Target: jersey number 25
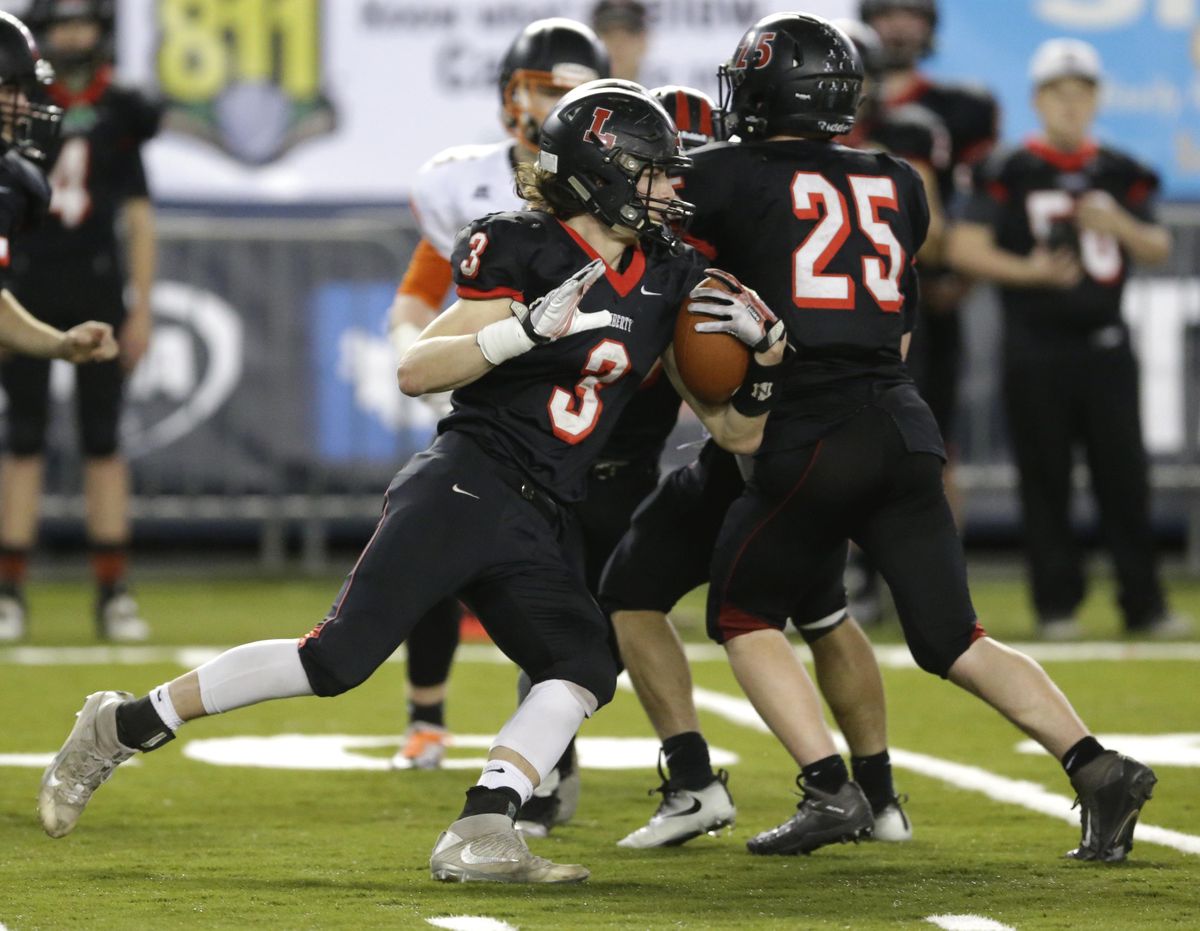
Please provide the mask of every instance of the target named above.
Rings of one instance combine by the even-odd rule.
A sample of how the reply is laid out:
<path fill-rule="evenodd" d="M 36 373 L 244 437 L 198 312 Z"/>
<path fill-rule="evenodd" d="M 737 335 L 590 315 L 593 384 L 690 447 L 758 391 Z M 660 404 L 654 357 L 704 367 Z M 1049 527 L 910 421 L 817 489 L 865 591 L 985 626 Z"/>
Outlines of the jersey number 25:
<path fill-rule="evenodd" d="M 840 190 L 820 173 L 799 171 L 792 177 L 791 192 L 794 213 L 801 220 L 820 219 L 793 254 L 793 301 L 799 308 L 852 309 L 856 303 L 856 282 L 850 275 L 825 273 L 826 268 L 851 233 L 851 219 L 845 198 Z M 881 310 L 894 313 L 901 310 L 904 298 L 900 285 L 906 262 L 905 252 L 891 227 L 879 217 L 879 208 L 899 209 L 895 181 L 887 176 L 849 175 L 848 179 L 853 197 L 858 227 L 881 254 L 862 257 L 862 282 Z"/>

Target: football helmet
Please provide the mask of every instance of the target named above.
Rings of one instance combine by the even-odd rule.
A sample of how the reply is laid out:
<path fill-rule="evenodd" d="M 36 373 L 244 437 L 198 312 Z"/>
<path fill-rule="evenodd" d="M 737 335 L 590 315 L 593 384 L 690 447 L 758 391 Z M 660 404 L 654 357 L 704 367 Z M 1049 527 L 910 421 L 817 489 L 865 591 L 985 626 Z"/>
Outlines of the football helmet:
<path fill-rule="evenodd" d="M 529 150 L 536 150 L 540 125 L 538 117 L 531 112 L 532 96 L 539 91 L 549 90 L 568 91 L 586 82 L 610 76 L 610 63 L 607 51 L 594 32 L 585 25 L 566 18 L 549 18 L 533 22 L 520 33 L 504 54 L 498 79 L 504 125 Z"/>
<path fill-rule="evenodd" d="M 677 171 L 689 167 L 692 161 L 682 154 L 677 127 L 660 104 L 645 93 L 621 87 L 585 85 L 567 94 L 548 116 L 542 126 L 538 167 L 552 178 L 546 190 L 552 204 L 571 206 L 590 213 L 608 225 L 619 225 L 635 231 L 639 237 L 663 243 L 675 251 L 682 246 L 671 228 L 691 216 L 695 207 L 681 200 L 657 198 L 640 190 L 642 181 L 653 171 Z"/>
<path fill-rule="evenodd" d="M 676 85 L 666 85 L 650 90 L 649 94 L 660 103 L 672 118 L 679 132 L 683 148 L 687 150 L 725 139 L 723 115 L 708 95 L 693 88 Z"/>
<path fill-rule="evenodd" d="M 40 54 L 32 33 L 20 20 L 8 13 L 0 12 L 0 128 L 3 149 L 13 148 L 21 155 L 39 164 L 46 164 L 55 152 L 63 110 L 48 103 L 46 89 L 54 81 L 54 69 Z"/>
<path fill-rule="evenodd" d="M 112 59 L 115 21 L 115 0 L 34 0 L 25 18 L 29 26 L 38 37 L 47 57 L 59 71 L 94 69 Z M 96 22 L 100 28 L 100 38 L 92 48 L 74 50 L 58 49 L 48 40 L 47 32 L 54 24 L 73 20 L 87 20 Z"/>
<path fill-rule="evenodd" d="M 721 92 L 720 106 L 727 114 L 727 131 L 744 139 L 760 139 L 779 134 L 801 134 L 828 138 L 848 132 L 854 123 L 863 83 L 863 65 L 853 42 L 840 30 L 824 18 L 802 14 L 783 13 L 764 17 L 744 34 L 730 61 L 717 69 Z"/>
<path fill-rule="evenodd" d="M 877 80 L 883 75 L 885 61 L 885 51 L 878 33 L 869 25 L 863 21 L 845 18 L 832 20 L 832 23 L 850 38 L 859 54 L 866 77 Z"/>

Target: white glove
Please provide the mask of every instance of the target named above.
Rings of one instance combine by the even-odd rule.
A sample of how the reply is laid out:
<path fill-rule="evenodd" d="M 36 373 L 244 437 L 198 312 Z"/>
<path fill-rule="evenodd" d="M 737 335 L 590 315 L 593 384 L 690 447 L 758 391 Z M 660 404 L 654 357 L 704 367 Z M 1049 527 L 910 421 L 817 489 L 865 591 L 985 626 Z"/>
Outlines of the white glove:
<path fill-rule="evenodd" d="M 604 274 L 604 262 L 597 258 L 528 306 L 516 301 L 511 304 L 513 316 L 483 327 L 477 335 L 477 343 L 486 359 L 494 366 L 540 345 L 582 332 L 611 325 L 612 313 L 607 310 L 585 313 L 580 311 L 579 306 L 588 289 Z"/>
<path fill-rule="evenodd" d="M 694 328 L 698 332 L 720 332 L 732 335 L 756 352 L 765 352 L 785 336 L 785 325 L 775 315 L 754 290 L 742 285 L 737 279 L 725 272 L 709 268 L 706 273 L 724 284 L 728 290 L 699 285 L 690 292 L 689 313 L 714 318 L 711 322 L 697 323 Z"/>

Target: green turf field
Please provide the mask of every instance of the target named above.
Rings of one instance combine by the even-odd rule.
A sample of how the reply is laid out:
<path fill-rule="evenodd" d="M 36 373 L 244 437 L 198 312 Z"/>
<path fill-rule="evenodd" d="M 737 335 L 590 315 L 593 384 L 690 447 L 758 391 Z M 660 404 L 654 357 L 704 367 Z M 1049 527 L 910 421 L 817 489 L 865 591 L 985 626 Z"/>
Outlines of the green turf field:
<path fill-rule="evenodd" d="M 144 692 L 205 655 L 164 647 L 220 645 L 303 633 L 324 613 L 337 582 L 144 582 L 142 606 L 156 628 L 155 650 L 63 652 L 50 647 L 91 647 L 87 589 L 58 583 L 32 589 L 33 649 L 0 647 L 0 925 L 14 931 L 41 928 L 430 928 L 429 919 L 477 915 L 518 928 L 931 928 L 930 915 L 975 915 L 1012 928 L 1200 928 L 1200 661 L 1195 643 L 1140 659 L 1047 662 L 1047 666 L 1098 734 L 1192 735 L 1191 741 L 1149 743 L 1174 763 L 1153 762 L 1161 780 L 1143 822 L 1167 830 L 1174 846 L 1140 840 L 1128 864 L 1104 867 L 1064 861 L 1079 832 L 1068 822 L 962 784 L 995 776 L 1020 798 L 1071 792 L 1056 762 L 1016 751 L 1021 736 L 983 706 L 914 668 L 885 667 L 894 753 L 908 762 L 896 771 L 917 835 L 908 845 L 867 844 L 824 849 L 807 858 L 752 858 L 744 850 L 745 838 L 789 816 L 795 770 L 775 740 L 735 713 L 701 713 L 711 744 L 740 758 L 730 769 L 739 822 L 732 833 L 664 851 L 620 851 L 613 843 L 652 814 L 653 753 L 644 747 L 629 769 L 584 769 L 584 796 L 575 822 L 533 846 L 536 853 L 590 866 L 593 879 L 578 887 L 445 886 L 428 879 L 427 858 L 437 833 L 454 818 L 474 769 L 395 773 L 381 768 L 402 731 L 403 667 L 390 663 L 357 691 L 334 700 L 300 699 L 260 706 L 186 726 L 175 743 L 120 770 L 98 794 L 73 835 L 56 842 L 42 835 L 34 809 L 39 755 L 55 752 L 85 694 L 104 687 Z M 464 736 L 493 734 L 511 709 L 514 674 L 477 647 L 455 670 L 449 708 L 452 728 Z M 259 745 L 265 767 L 206 763 L 221 737 L 283 735 L 357 735 L 345 753 L 360 769 L 317 771 L 273 768 L 292 756 L 278 744 Z M 1026 638 L 1030 621 L 1019 582 L 985 577 L 974 585 L 980 616 L 991 631 L 1012 641 Z M 651 736 L 632 693 L 624 690 L 584 728 L 584 738 Z M 723 660 L 717 655 L 693 666 L 702 696 L 742 698 Z M 1098 641 L 1117 638 L 1109 591 L 1101 586 L 1086 608 L 1084 621 Z M 1200 617 L 1200 584 L 1179 582 L 1171 586 L 1175 606 Z M 873 635 L 890 658 L 898 633 L 887 627 Z M 685 627 L 696 641 L 694 599 L 684 617 Z M 605 761 L 624 760 L 628 746 L 614 743 Z M 459 746 L 456 757 L 479 758 L 483 750 Z"/>

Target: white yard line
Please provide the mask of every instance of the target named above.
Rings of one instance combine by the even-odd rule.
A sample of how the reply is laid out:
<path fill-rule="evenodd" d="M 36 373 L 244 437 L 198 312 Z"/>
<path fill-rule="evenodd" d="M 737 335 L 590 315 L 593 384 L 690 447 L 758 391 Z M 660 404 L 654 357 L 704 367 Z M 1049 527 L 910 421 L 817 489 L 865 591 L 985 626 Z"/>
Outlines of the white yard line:
<path fill-rule="evenodd" d="M 1073 799 L 1053 793 L 1035 783 L 1003 777 L 978 767 L 961 764 L 893 747 L 888 750 L 893 765 L 945 782 L 958 788 L 978 792 L 996 801 L 1012 804 L 1074 824 L 1078 824 L 1078 811 L 1072 811 Z M 708 689 L 695 688 L 695 699 L 697 708 L 711 712 L 735 724 L 761 732 L 770 732 L 747 699 Z M 1200 855 L 1200 837 L 1140 822 L 1136 834 L 1136 840 L 1168 847 L 1187 854 Z M 845 746 L 839 737 L 839 749 L 845 752 Z M 622 677 L 622 687 L 628 688 L 626 677 Z"/>
<path fill-rule="evenodd" d="M 983 916 L 968 914 L 958 915 L 935 915 L 926 917 L 925 921 L 947 931 L 1016 931 L 1013 927 Z"/>
<path fill-rule="evenodd" d="M 500 920 L 484 916 L 450 916 L 426 919 L 428 924 L 449 931 L 517 931 L 516 926 Z"/>
<path fill-rule="evenodd" d="M 200 665 L 226 649 L 226 647 L 194 646 L 100 646 L 54 647 L 21 646 L 0 648 L 0 665 L 43 666 L 78 665 L 129 665 L 172 664 L 190 668 Z M 1100 641 L 1079 643 L 1015 643 L 1011 645 L 1041 662 L 1200 661 L 1200 642 L 1162 643 Z M 474 643 L 461 645 L 456 658 L 461 662 L 505 664 L 509 662 L 494 645 Z M 881 645 L 874 648 L 881 667 L 899 669 L 916 669 L 915 665 L 905 645 Z M 719 645 L 693 642 L 685 647 L 690 662 L 725 662 L 725 653 Z M 403 661 L 405 652 L 401 648 L 389 661 Z M 806 647 L 798 647 L 797 652 L 806 659 L 810 656 Z"/>

